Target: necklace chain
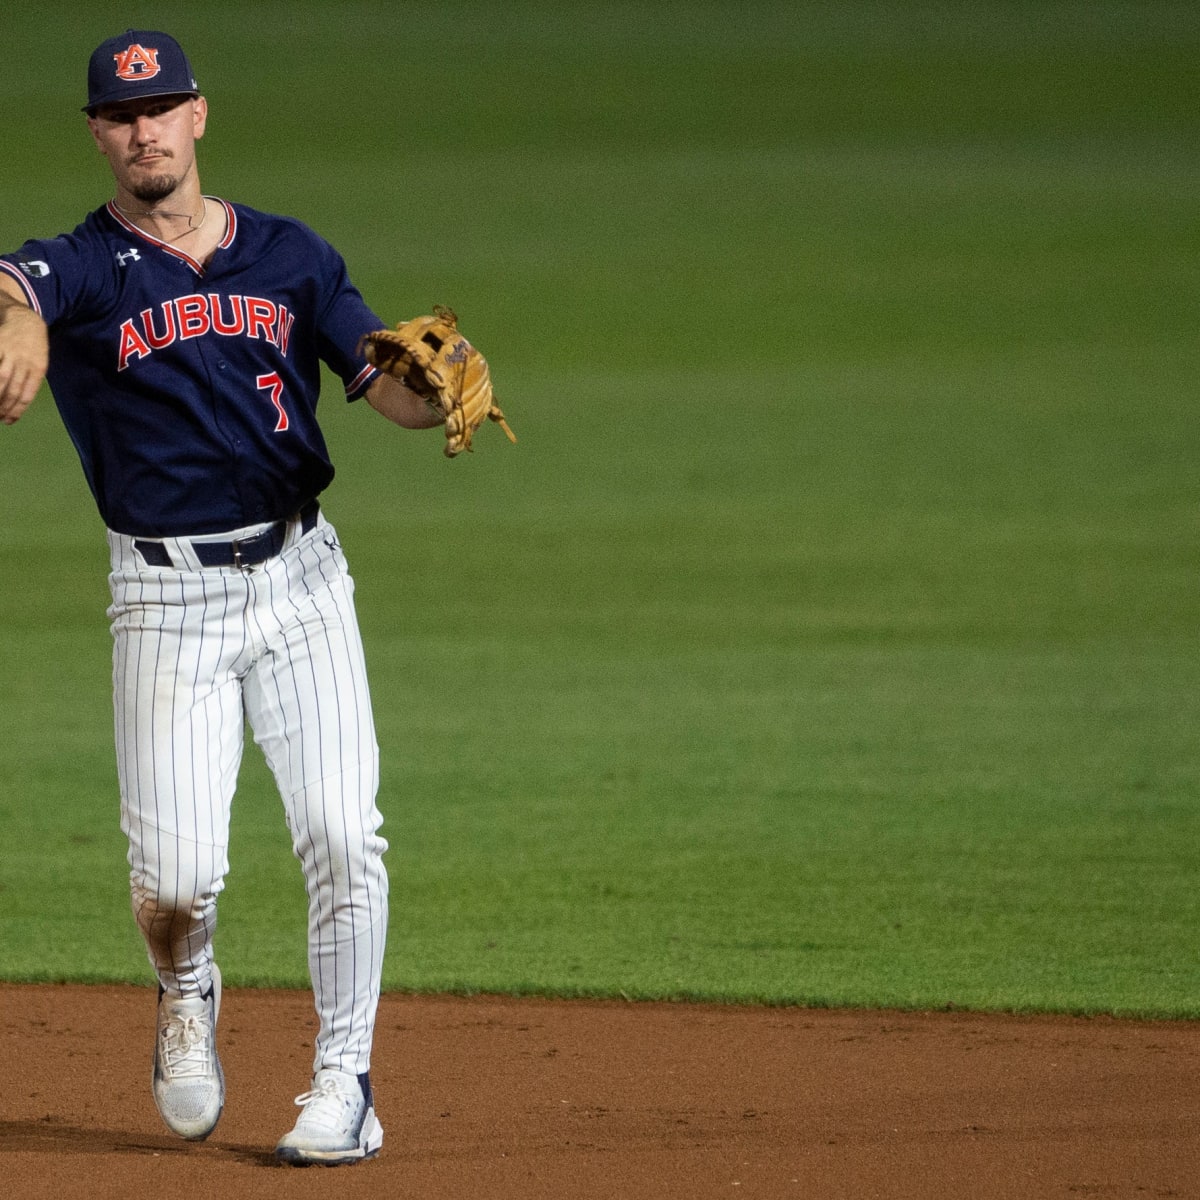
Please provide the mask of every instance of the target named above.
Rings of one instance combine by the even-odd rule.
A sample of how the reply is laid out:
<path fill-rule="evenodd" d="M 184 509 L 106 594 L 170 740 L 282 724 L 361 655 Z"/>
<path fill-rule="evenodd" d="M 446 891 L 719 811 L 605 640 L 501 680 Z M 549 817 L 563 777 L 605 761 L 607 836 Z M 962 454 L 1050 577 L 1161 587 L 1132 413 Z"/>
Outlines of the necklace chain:
<path fill-rule="evenodd" d="M 207 219 L 208 211 L 208 205 L 206 199 L 202 197 L 202 215 L 198 223 L 192 224 L 194 217 L 189 213 L 179 213 L 153 209 L 149 210 L 132 210 L 124 208 L 114 198 L 113 204 L 120 212 L 129 217 L 162 217 L 175 218 L 186 217 L 190 227 L 169 241 L 179 240 L 188 235 L 199 231 L 204 225 Z"/>

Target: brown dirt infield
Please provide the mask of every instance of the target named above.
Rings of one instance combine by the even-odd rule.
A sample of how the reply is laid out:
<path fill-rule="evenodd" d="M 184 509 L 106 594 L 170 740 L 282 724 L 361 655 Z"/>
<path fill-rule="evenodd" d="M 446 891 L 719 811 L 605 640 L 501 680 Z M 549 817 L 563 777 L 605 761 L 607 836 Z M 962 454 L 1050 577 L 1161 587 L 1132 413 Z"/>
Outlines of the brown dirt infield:
<path fill-rule="evenodd" d="M 3 1086 L 0 1090 L 0 1190 L 11 1197 L 289 1197 L 523 1198 L 822 1198 L 962 1198 L 1200 1197 L 1200 1024 L 941 1013 L 866 1012 L 387 995 L 381 1004 L 373 1076 L 386 1141 L 379 1159 L 350 1168 L 297 1170 L 275 1166 L 270 1149 L 293 1120 L 292 1098 L 307 1085 L 314 1023 L 307 993 L 226 990 L 219 1037 L 229 1094 L 221 1123 L 205 1144 L 182 1143 L 163 1129 L 148 1091 L 154 993 L 145 987 L 0 986 Z"/>

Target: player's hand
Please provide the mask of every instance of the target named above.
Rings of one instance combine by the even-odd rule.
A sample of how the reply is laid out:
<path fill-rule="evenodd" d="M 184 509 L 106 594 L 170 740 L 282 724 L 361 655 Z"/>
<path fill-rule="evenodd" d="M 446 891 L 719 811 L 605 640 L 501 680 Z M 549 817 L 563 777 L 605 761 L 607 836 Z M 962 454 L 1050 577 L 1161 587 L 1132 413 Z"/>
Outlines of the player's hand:
<path fill-rule="evenodd" d="M 48 364 L 48 337 L 45 322 L 24 303 L 0 291 L 0 422 L 9 426 L 16 422 L 32 402 L 45 376 Z"/>

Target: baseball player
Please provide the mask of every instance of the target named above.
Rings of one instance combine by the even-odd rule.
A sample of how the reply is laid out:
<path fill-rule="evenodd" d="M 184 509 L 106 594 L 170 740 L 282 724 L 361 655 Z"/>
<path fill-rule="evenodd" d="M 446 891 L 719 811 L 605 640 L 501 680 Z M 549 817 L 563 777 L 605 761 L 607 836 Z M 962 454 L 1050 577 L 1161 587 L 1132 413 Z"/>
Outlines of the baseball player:
<path fill-rule="evenodd" d="M 388 887 L 377 805 L 378 753 L 350 576 L 335 532 L 317 501 L 335 474 L 316 417 L 321 361 L 343 380 L 346 394 L 408 429 L 431 427 L 445 420 L 421 394 L 374 366 L 359 350 L 365 335 L 383 326 L 351 283 L 339 253 L 303 224 L 202 193 L 195 146 L 205 131 L 207 105 L 181 46 L 165 33 L 130 30 L 96 48 L 88 69 L 87 128 L 115 178 L 115 195 L 69 234 L 27 243 L 0 258 L 0 422 L 16 423 L 46 378 L 107 529 L 111 560 L 114 709 L 122 827 L 128 838 L 132 906 L 160 987 L 151 1089 L 165 1124 L 186 1139 L 204 1139 L 218 1123 L 225 1096 L 216 1040 L 222 982 L 211 952 L 219 895 L 226 874 L 230 810 L 247 722 L 277 781 L 308 895 L 308 958 L 319 1024 L 311 1086 L 296 1100 L 302 1111 L 275 1151 L 285 1164 L 348 1163 L 373 1156 L 383 1143 L 368 1076 L 387 922 Z"/>

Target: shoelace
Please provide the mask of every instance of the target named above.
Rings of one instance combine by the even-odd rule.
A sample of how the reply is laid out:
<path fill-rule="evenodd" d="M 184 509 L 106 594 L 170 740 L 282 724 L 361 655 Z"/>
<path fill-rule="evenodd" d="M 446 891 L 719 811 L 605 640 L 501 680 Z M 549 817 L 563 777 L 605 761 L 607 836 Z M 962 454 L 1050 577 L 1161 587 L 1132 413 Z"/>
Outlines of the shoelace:
<path fill-rule="evenodd" d="M 338 1099 L 347 1102 L 353 1101 L 353 1097 L 341 1087 L 336 1079 L 327 1076 L 321 1080 L 320 1086 L 296 1097 L 294 1103 L 302 1108 L 313 1101 L 325 1098 Z"/>
<path fill-rule="evenodd" d="M 209 1028 L 207 1022 L 194 1015 L 181 1019 L 172 1019 L 162 1032 L 163 1048 L 161 1059 L 165 1071 L 173 1077 L 205 1076 L 211 1072 L 208 1051 Z"/>

